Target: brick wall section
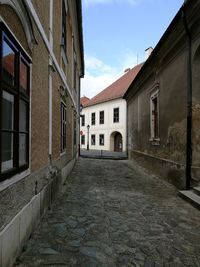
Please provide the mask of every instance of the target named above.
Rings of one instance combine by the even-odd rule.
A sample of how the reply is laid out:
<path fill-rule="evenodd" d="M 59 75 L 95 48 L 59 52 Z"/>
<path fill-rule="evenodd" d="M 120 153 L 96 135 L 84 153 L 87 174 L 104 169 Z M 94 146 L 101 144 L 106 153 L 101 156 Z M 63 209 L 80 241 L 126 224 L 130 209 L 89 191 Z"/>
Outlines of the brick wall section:
<path fill-rule="evenodd" d="M 48 0 L 32 0 L 33 5 L 36 11 L 41 23 L 42 23 L 43 27 L 44 30 L 48 39 L 49 39 L 49 21 L 50 5 L 50 1 Z M 60 0 L 55 0 L 58 1 Z"/>
<path fill-rule="evenodd" d="M 54 1 L 53 12 L 53 50 L 59 64 L 61 63 L 61 46 L 60 48 L 61 42 L 61 38 L 62 20 L 62 1 L 60 0 L 58 1 Z"/>
<path fill-rule="evenodd" d="M 34 46 L 33 53 L 33 59 L 32 82 L 32 100 L 31 115 L 32 119 L 31 132 L 31 168 L 32 172 L 39 169 L 44 166 L 48 164 L 48 133 L 49 129 L 48 128 L 49 124 L 48 119 L 48 87 L 48 71 L 49 60 L 47 51 L 41 39 L 40 35 L 36 32 L 36 37 L 38 42 L 38 46 Z"/>

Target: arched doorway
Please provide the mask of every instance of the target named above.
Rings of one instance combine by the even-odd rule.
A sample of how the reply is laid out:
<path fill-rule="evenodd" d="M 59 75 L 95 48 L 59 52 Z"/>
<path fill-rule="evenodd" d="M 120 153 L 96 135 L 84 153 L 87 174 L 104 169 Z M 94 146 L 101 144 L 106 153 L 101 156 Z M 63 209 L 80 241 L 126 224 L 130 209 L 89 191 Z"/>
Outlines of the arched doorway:
<path fill-rule="evenodd" d="M 116 132 L 114 136 L 114 151 L 117 152 L 122 152 L 122 135 L 118 132 Z"/>

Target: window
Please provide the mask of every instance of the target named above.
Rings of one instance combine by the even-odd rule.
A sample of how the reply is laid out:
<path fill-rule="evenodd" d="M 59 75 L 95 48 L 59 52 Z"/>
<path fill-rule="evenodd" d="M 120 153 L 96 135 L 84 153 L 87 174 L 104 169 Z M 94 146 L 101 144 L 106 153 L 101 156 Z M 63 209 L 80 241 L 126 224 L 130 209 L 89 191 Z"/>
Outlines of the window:
<path fill-rule="evenodd" d="M 91 137 L 91 145 L 95 146 L 94 145 L 96 144 L 96 140 L 94 139 L 96 139 L 94 134 L 92 134 Z"/>
<path fill-rule="evenodd" d="M 77 137 L 77 129 L 76 118 L 76 114 L 74 114 L 74 145 L 76 145 Z"/>
<path fill-rule="evenodd" d="M 158 139 L 159 131 L 159 121 L 158 104 L 158 89 L 157 91 L 152 94 L 151 93 L 150 102 L 150 112 L 151 128 L 151 139 Z"/>
<path fill-rule="evenodd" d="M 95 125 L 95 113 L 92 113 L 91 116 L 91 124 L 94 125 Z"/>
<path fill-rule="evenodd" d="M 99 144 L 100 146 L 104 146 L 104 134 L 100 134 L 99 137 Z"/>
<path fill-rule="evenodd" d="M 66 107 L 64 103 L 62 101 L 61 104 L 61 152 L 64 152 L 66 149 Z"/>
<path fill-rule="evenodd" d="M 114 123 L 119 122 L 119 108 L 114 108 L 113 113 L 113 121 Z"/>
<path fill-rule="evenodd" d="M 75 50 L 74 51 L 74 55 L 73 70 L 73 87 L 75 90 L 76 92 L 77 87 L 76 89 L 77 83 L 77 58 Z"/>
<path fill-rule="evenodd" d="M 85 115 L 81 115 L 82 121 L 81 126 L 85 126 Z"/>
<path fill-rule="evenodd" d="M 85 145 L 85 135 L 82 135 L 81 138 L 81 144 L 84 145 Z"/>
<path fill-rule="evenodd" d="M 0 176 L 2 180 L 12 176 L 28 168 L 29 164 L 29 113 L 30 69 L 30 60 L 8 30 L 6 28 L 2 22 L 0 24 L 0 33 L 2 37 L 0 38 L 2 52 L 0 61 L 3 63 L 0 66 L 0 73 L 2 73 L 0 81 L 1 84 L 0 89 Z"/>
<path fill-rule="evenodd" d="M 104 111 L 100 111 L 99 116 L 99 122 L 100 124 L 104 124 Z"/>
<path fill-rule="evenodd" d="M 67 20 L 66 15 L 67 17 L 66 10 L 65 0 L 62 0 L 62 31 L 61 44 L 63 47 L 65 52 L 66 52 L 67 38 Z"/>

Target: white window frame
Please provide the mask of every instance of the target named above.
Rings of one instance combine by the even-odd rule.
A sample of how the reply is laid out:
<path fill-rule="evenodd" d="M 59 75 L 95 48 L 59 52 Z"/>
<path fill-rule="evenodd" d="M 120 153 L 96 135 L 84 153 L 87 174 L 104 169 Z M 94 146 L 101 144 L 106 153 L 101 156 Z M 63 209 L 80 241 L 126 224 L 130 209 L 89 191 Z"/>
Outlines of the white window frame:
<path fill-rule="evenodd" d="M 159 134 L 159 90 L 158 88 L 156 89 L 151 93 L 150 98 L 150 141 L 160 141 Z M 157 97 L 157 126 L 158 136 L 155 136 L 155 125 L 154 116 L 152 115 L 154 108 L 154 101 Z"/>
<path fill-rule="evenodd" d="M 61 103 L 61 136 L 60 134 L 61 138 L 61 154 L 62 154 L 66 152 L 66 139 L 64 144 L 63 140 L 63 128 L 65 125 L 65 134 L 66 136 L 67 126 L 67 110 L 66 105 L 62 100 Z M 64 145 L 65 143 L 65 147 Z M 64 113 L 63 112 L 64 110 Z M 64 118 L 63 116 L 64 115 Z"/>
<path fill-rule="evenodd" d="M 103 134 L 99 134 L 99 146 L 105 146 L 105 135 Z M 101 136 L 103 136 L 103 145 L 101 142 Z"/>

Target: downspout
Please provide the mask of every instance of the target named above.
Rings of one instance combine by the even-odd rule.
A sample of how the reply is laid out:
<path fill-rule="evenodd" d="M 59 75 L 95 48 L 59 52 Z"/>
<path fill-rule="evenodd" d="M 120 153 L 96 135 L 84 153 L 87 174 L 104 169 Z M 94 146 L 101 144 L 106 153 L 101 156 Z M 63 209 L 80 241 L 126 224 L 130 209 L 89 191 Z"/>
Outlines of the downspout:
<path fill-rule="evenodd" d="M 53 64 L 52 59 L 50 53 L 49 56 L 49 158 L 50 168 L 52 164 L 52 66 Z M 49 41 L 51 49 L 53 49 L 53 13 L 53 0 L 50 0 L 50 10 L 49 27 Z"/>
<path fill-rule="evenodd" d="M 129 158 L 129 155 L 128 146 L 129 148 L 128 143 L 129 143 L 128 136 L 129 138 L 128 131 L 128 104 L 126 99 L 125 98 L 126 104 L 126 157 Z"/>
<path fill-rule="evenodd" d="M 189 30 L 188 24 L 186 16 L 185 3 L 184 3 L 182 15 L 183 15 L 183 20 L 185 31 L 187 38 L 187 126 L 186 155 L 186 190 L 190 190 L 191 182 L 191 175 L 192 155 L 192 74 L 191 45 L 191 34 Z"/>

